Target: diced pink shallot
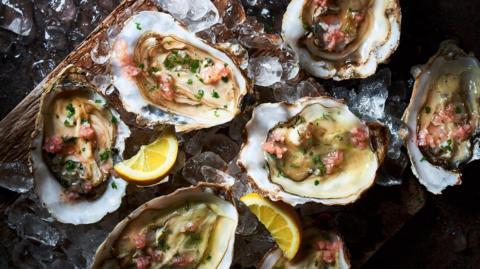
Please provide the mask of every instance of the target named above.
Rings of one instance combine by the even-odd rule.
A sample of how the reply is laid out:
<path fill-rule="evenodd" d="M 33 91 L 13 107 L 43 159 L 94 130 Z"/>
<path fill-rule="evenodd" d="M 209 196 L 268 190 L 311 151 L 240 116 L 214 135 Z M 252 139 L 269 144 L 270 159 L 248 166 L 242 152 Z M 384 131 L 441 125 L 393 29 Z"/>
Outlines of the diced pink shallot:
<path fill-rule="evenodd" d="M 358 147 L 361 149 L 365 149 L 368 145 L 368 140 L 369 138 L 368 133 L 365 129 L 360 127 L 356 127 L 350 131 L 351 136 L 351 140 L 352 144 L 356 147 Z"/>
<path fill-rule="evenodd" d="M 43 148 L 46 152 L 53 153 L 57 153 L 62 150 L 64 144 L 62 138 L 58 136 L 53 136 L 51 137 L 47 137 L 44 142 Z"/>
<path fill-rule="evenodd" d="M 468 124 L 464 124 L 459 126 L 454 130 L 454 134 L 453 135 L 455 139 L 462 141 L 466 140 L 470 135 L 473 130 L 473 129 L 472 125 Z"/>
<path fill-rule="evenodd" d="M 136 248 L 139 249 L 141 249 L 145 247 L 146 245 L 146 236 L 144 234 L 140 233 L 134 235 L 133 240 L 134 243 Z"/>
<path fill-rule="evenodd" d="M 202 77 L 203 81 L 203 83 L 208 84 L 214 84 L 216 83 L 222 79 L 222 77 L 228 77 L 230 71 L 229 70 L 224 64 L 220 63 L 217 63 L 213 66 L 212 66 L 205 68 L 200 72 L 200 76 Z"/>
<path fill-rule="evenodd" d="M 92 190 L 93 188 L 93 184 L 91 182 L 87 181 L 83 184 L 83 187 L 84 191 L 88 192 Z"/>
<path fill-rule="evenodd" d="M 136 264 L 136 268 L 139 269 L 145 269 L 149 268 L 150 264 L 150 257 L 146 256 L 140 256 L 135 259 Z"/>
<path fill-rule="evenodd" d="M 95 132 L 91 125 L 92 124 L 86 123 L 88 124 L 83 124 L 80 126 L 79 133 L 79 137 L 86 140 L 90 140 L 90 139 L 94 138 L 95 134 Z"/>
<path fill-rule="evenodd" d="M 113 167 L 111 163 L 109 162 L 104 162 L 100 167 L 101 171 L 106 174 L 111 172 L 111 171 Z"/>
<path fill-rule="evenodd" d="M 328 174 L 332 174 L 336 167 L 340 166 L 344 159 L 344 154 L 342 151 L 336 150 L 335 151 L 328 153 L 322 160 L 326 168 L 326 173 Z"/>
<path fill-rule="evenodd" d="M 454 110 L 454 106 L 450 104 L 446 107 L 447 108 L 442 109 L 434 116 L 432 120 L 432 124 L 435 126 L 439 126 L 445 123 L 453 122 L 455 117 Z"/>
<path fill-rule="evenodd" d="M 280 159 L 284 157 L 282 156 L 289 150 L 285 147 L 283 147 L 278 145 L 273 141 L 268 141 L 262 144 L 262 146 L 263 150 L 275 156 Z"/>
<path fill-rule="evenodd" d="M 194 257 L 192 256 L 188 256 L 184 255 L 186 256 L 179 256 L 172 258 L 171 264 L 177 266 L 186 266 L 190 264 L 194 261 Z"/>
<path fill-rule="evenodd" d="M 326 49 L 331 52 L 335 50 L 338 44 L 339 43 L 343 42 L 345 39 L 345 33 L 340 29 L 336 27 L 329 27 L 328 31 L 324 34 L 323 39 L 323 40 L 326 45 Z"/>

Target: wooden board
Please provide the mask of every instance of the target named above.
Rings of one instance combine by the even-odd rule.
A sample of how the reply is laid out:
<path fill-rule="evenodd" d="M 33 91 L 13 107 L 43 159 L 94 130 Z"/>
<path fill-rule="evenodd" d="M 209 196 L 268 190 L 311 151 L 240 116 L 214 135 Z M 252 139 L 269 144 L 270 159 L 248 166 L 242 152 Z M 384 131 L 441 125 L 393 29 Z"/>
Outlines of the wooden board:
<path fill-rule="evenodd" d="M 344 207 L 332 207 L 332 215 L 336 218 L 350 218 L 354 221 L 366 222 L 364 234 L 360 237 L 355 234 L 346 234 L 345 238 L 351 250 L 352 260 L 354 267 L 359 267 L 363 264 L 414 215 L 425 205 L 425 196 L 424 192 L 415 179 L 410 176 L 401 187 L 386 188 L 375 186 L 358 202 L 353 205 Z M 30 137 L 33 130 L 44 83 L 57 74 L 67 65 L 72 64 L 83 68 L 94 74 L 104 74 L 106 66 L 95 64 L 90 57 L 90 51 L 105 34 L 109 27 L 122 24 L 135 12 L 143 10 L 153 10 L 157 9 L 150 0 L 125 0 L 70 54 L 13 110 L 0 122 L 0 132 L 2 136 L 0 143 L 0 162 L 8 163 L 21 162 L 27 165 L 29 152 Z M 13 202 L 15 197 L 11 195 L 2 195 L 3 190 L 0 194 L 0 214 L 3 214 L 6 207 Z M 340 227 L 341 232 L 348 233 L 352 231 L 350 227 Z M 0 228 L 0 232 L 8 228 Z"/>

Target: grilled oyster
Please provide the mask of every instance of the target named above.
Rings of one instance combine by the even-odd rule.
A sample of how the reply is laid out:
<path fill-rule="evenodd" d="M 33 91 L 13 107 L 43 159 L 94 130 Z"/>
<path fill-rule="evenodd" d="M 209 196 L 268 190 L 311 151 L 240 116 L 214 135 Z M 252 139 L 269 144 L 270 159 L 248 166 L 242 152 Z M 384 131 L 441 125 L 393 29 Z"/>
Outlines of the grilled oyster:
<path fill-rule="evenodd" d="M 323 78 L 333 78 L 337 80 L 356 78 L 365 78 L 375 73 L 378 64 L 386 61 L 398 46 L 400 35 L 401 13 L 398 0 L 294 0 L 291 1 L 283 18 L 282 32 L 285 42 L 295 50 L 299 56 L 300 64 L 312 75 Z"/>
<path fill-rule="evenodd" d="M 410 103 L 405 112 L 403 120 L 409 127 L 409 135 L 407 146 L 414 173 L 430 192 L 437 194 L 441 193 L 446 187 L 461 183 L 461 169 L 465 164 L 480 158 L 479 141 L 480 126 L 479 121 L 480 89 L 480 62 L 474 57 L 467 54 L 451 41 L 442 42 L 439 50 L 421 70 L 416 79 Z"/>
<path fill-rule="evenodd" d="M 382 127 L 371 125 L 371 129 L 353 114 L 346 105 L 328 97 L 302 98 L 294 104 L 281 103 L 267 104 L 262 104 L 254 110 L 252 118 L 246 125 L 247 137 L 239 156 L 239 165 L 245 169 L 249 178 L 260 192 L 274 200 L 282 200 L 292 205 L 302 204 L 308 202 L 316 202 L 326 204 L 345 204 L 355 201 L 363 191 L 370 187 L 374 181 L 378 167 L 384 156 L 386 144 L 386 134 Z"/>
<path fill-rule="evenodd" d="M 340 237 L 336 233 L 325 231 L 320 231 L 313 228 L 309 228 L 304 231 L 302 243 L 299 252 L 293 261 L 290 261 L 283 256 L 281 250 L 277 248 L 275 248 L 268 252 L 256 268 L 263 269 L 285 268 L 298 269 L 347 269 L 351 267 L 348 259 L 347 252 Z"/>
<path fill-rule="evenodd" d="M 150 11 L 144 11 L 134 16 L 128 21 L 116 40 L 111 60 L 113 76 L 113 83 L 118 90 L 124 106 L 127 110 L 138 115 L 139 120 L 148 124 L 166 123 L 175 125 L 178 131 L 186 131 L 214 126 L 230 121 L 240 110 L 240 104 L 243 97 L 247 92 L 248 84 L 243 74 L 231 58 L 225 53 L 209 45 L 181 26 L 168 14 Z"/>
<path fill-rule="evenodd" d="M 123 180 L 114 177 L 111 173 L 114 161 L 123 151 L 125 138 L 130 135 L 129 129 L 121 120 L 118 113 L 106 106 L 106 100 L 96 92 L 95 87 L 88 82 L 85 72 L 73 66 L 68 66 L 55 78 L 45 86 L 32 143 L 32 168 L 35 178 L 35 190 L 41 200 L 53 216 L 61 222 L 77 224 L 93 223 L 101 219 L 104 215 L 117 209 L 125 192 L 126 184 Z"/>
<path fill-rule="evenodd" d="M 233 204 L 212 193 L 222 189 L 217 185 L 207 184 L 200 186 L 180 189 L 171 194 L 153 199 L 132 212 L 129 216 L 119 223 L 98 249 L 92 268 L 128 268 L 132 267 L 141 268 L 229 268 L 232 260 L 236 226 L 238 221 L 238 214 Z"/>

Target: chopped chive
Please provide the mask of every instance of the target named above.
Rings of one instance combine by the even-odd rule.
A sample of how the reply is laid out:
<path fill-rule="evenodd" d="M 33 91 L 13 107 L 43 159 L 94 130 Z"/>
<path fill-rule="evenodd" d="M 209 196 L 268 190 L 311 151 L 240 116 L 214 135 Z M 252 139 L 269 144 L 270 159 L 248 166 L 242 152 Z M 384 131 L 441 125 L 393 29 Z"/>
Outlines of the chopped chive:
<path fill-rule="evenodd" d="M 192 79 L 188 79 L 187 83 L 188 85 L 192 85 L 193 84 L 193 80 Z"/>
<path fill-rule="evenodd" d="M 108 160 L 108 159 L 110 155 L 110 151 L 108 148 L 106 149 L 101 153 L 100 154 L 99 156 L 101 161 L 103 162 L 107 160 Z"/>
<path fill-rule="evenodd" d="M 425 156 L 421 156 L 423 157 L 419 160 L 422 162 L 427 160 Z"/>
<path fill-rule="evenodd" d="M 118 119 L 113 115 L 112 116 L 111 121 L 113 124 L 117 124 L 118 123 Z"/>
<path fill-rule="evenodd" d="M 139 64 L 138 67 L 142 70 L 143 70 L 145 66 L 144 65 L 143 63 Z"/>
<path fill-rule="evenodd" d="M 425 109 L 425 111 L 427 114 L 431 112 L 431 108 L 428 106 L 426 106 Z"/>
<path fill-rule="evenodd" d="M 319 185 L 320 181 L 319 183 L 319 180 L 315 180 L 314 185 L 315 183 L 315 186 Z"/>
<path fill-rule="evenodd" d="M 196 98 L 200 100 L 201 99 L 202 99 L 204 95 L 204 91 L 201 89 L 199 90 L 198 90 L 196 95 L 195 96 Z"/>
<path fill-rule="evenodd" d="M 142 30 L 141 24 L 137 22 L 135 24 L 137 30 Z"/>
<path fill-rule="evenodd" d="M 218 98 L 216 99 L 220 98 L 220 96 L 218 92 L 214 91 L 212 93 L 212 97 L 214 98 Z"/>
<path fill-rule="evenodd" d="M 112 181 L 111 186 L 113 189 L 117 189 L 117 186 L 115 181 Z"/>
<path fill-rule="evenodd" d="M 220 116 L 218 110 L 214 110 L 214 114 L 217 118 L 218 117 Z"/>
<path fill-rule="evenodd" d="M 223 82 L 227 83 L 229 79 L 228 76 L 225 76 L 221 78 Z"/>
<path fill-rule="evenodd" d="M 461 107 L 459 107 L 457 106 L 455 110 L 456 114 L 458 114 L 462 113 L 462 111 Z"/>
<path fill-rule="evenodd" d="M 72 117 L 75 113 L 75 109 L 72 104 L 73 103 L 69 103 L 69 105 L 68 103 L 66 107 L 67 113 L 67 117 Z"/>

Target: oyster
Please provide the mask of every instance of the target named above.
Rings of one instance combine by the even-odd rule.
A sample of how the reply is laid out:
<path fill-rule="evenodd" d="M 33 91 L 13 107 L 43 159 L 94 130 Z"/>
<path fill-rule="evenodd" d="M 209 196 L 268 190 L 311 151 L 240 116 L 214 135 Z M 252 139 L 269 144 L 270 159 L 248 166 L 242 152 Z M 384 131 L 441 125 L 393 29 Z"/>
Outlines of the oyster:
<path fill-rule="evenodd" d="M 283 255 L 281 250 L 277 248 L 270 250 L 265 256 L 256 268 L 263 269 L 286 268 L 297 269 L 316 269 L 320 268 L 325 269 L 346 269 L 350 268 L 347 252 L 344 246 L 342 239 L 335 233 L 327 231 L 320 231 L 313 228 L 309 228 L 304 231 L 302 243 L 298 254 L 292 261 L 288 261 Z"/>
<path fill-rule="evenodd" d="M 42 202 L 54 217 L 62 223 L 82 224 L 93 223 L 100 220 L 104 215 L 117 209 L 120 205 L 127 184 L 123 180 L 112 175 L 113 162 L 120 156 L 124 149 L 124 141 L 130 134 L 128 127 L 122 122 L 118 113 L 107 107 L 106 100 L 96 92 L 95 87 L 88 82 L 85 72 L 73 66 L 68 66 L 56 77 L 46 84 L 36 124 L 36 129 L 33 135 L 31 156 L 33 173 L 35 178 L 35 190 Z"/>
<path fill-rule="evenodd" d="M 216 195 L 213 191 L 223 191 L 219 185 L 211 184 L 203 184 L 199 186 L 181 189 L 171 194 L 153 199 L 132 212 L 129 216 L 119 223 L 98 249 L 92 267 L 93 269 L 102 268 L 131 268 L 143 264 L 143 268 L 229 268 L 232 261 L 235 232 L 238 220 L 238 214 L 234 205 Z"/>
<path fill-rule="evenodd" d="M 252 118 L 246 126 L 247 137 L 240 153 L 238 162 L 246 171 L 249 178 L 254 184 L 259 192 L 269 196 L 273 200 L 282 200 L 292 205 L 302 204 L 308 202 L 316 202 L 329 205 L 350 203 L 356 200 L 362 192 L 371 186 L 374 181 L 378 167 L 385 153 L 386 141 L 386 134 L 383 127 L 375 125 L 368 126 L 355 116 L 346 105 L 328 97 L 319 97 L 315 98 L 303 98 L 292 104 L 284 103 L 262 104 L 254 110 Z"/>
<path fill-rule="evenodd" d="M 149 124 L 166 123 L 176 126 L 177 131 L 186 131 L 214 126 L 230 121 L 240 110 L 241 101 L 249 86 L 244 76 L 233 60 L 226 53 L 209 45 L 181 26 L 168 14 L 151 11 L 143 11 L 132 17 L 126 24 L 116 39 L 111 60 L 113 79 L 113 83 L 118 90 L 124 107 L 129 111 L 138 115 L 139 121 Z"/>
<path fill-rule="evenodd" d="M 398 0 L 291 0 L 283 19 L 282 32 L 285 42 L 295 50 L 299 56 L 300 65 L 313 75 L 322 78 L 332 78 L 336 80 L 341 80 L 355 78 L 365 78 L 375 73 L 378 64 L 386 61 L 396 49 L 399 43 L 400 35 L 401 13 Z"/>
<path fill-rule="evenodd" d="M 412 165 L 412 171 L 427 188 L 431 193 L 440 194 L 446 187 L 461 183 L 461 168 L 466 164 L 480 157 L 479 143 L 480 67 L 480 63 L 475 57 L 467 54 L 451 41 L 442 42 L 439 50 L 420 71 L 416 78 L 410 103 L 405 112 L 403 120 L 409 127 L 409 135 L 407 147 Z"/>

